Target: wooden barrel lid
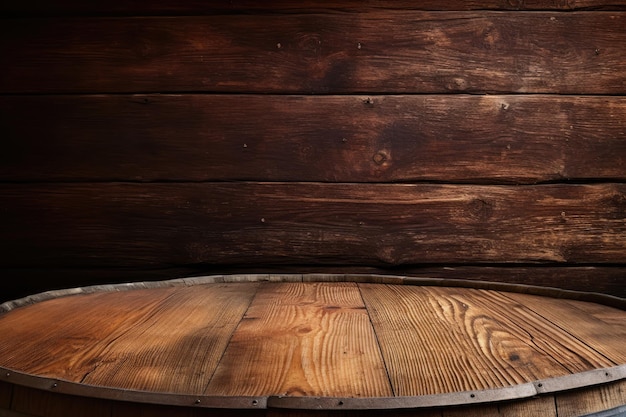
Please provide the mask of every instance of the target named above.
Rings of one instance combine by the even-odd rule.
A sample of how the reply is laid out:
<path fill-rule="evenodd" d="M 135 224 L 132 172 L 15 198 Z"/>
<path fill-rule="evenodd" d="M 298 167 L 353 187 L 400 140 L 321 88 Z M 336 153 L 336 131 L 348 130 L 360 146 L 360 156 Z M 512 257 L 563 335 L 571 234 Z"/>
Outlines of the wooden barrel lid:
<path fill-rule="evenodd" d="M 0 305 L 0 381 L 68 394 L 146 403 L 219 408 L 374 409 L 429 407 L 482 403 L 523 398 L 626 379 L 626 313 L 620 300 L 606 296 L 484 283 L 415 279 L 406 277 L 361 275 L 232 275 L 89 287 L 45 293 Z"/>

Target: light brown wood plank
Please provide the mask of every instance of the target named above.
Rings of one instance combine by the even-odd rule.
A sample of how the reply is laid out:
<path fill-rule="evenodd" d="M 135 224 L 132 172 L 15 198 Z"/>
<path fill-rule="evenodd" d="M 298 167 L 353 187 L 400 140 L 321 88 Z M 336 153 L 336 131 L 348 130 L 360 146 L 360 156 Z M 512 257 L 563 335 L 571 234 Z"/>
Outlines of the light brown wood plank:
<path fill-rule="evenodd" d="M 495 292 L 467 289 L 435 287 L 389 286 L 382 287 L 371 284 L 359 284 L 379 339 L 395 392 L 399 395 L 420 395 L 503 387 L 611 365 L 606 359 L 581 343 L 571 342 L 555 326 L 505 299 L 494 299 Z"/>
<path fill-rule="evenodd" d="M 162 0 L 146 3 L 118 0 L 110 1 L 98 0 L 87 2 L 76 0 L 67 0 L 51 2 L 44 0 L 24 0 L 20 1 L 5 1 L 0 6 L 0 11 L 7 15 L 25 15 L 29 16 L 56 15 L 174 15 L 253 12 L 260 13 L 304 13 L 308 12 L 327 13 L 338 11 L 361 11 L 375 9 L 442 10 L 571 10 L 583 9 L 604 10 L 620 10 L 626 8 L 626 3 L 622 0 L 609 1 L 605 0 L 575 0 L 563 1 L 541 0 L 508 1 L 494 0 L 455 0 L 451 1 L 423 0 L 417 2 L 410 0 L 398 0 L 391 2 L 383 0 L 344 0 L 340 2 L 332 0 L 292 2 L 288 0 L 265 2 L 250 0 L 229 1 L 225 0 L 208 2 L 200 0 L 194 0 L 182 2 L 174 0 Z"/>
<path fill-rule="evenodd" d="M 507 12 L 427 12 L 402 10 L 363 13 L 297 14 L 288 17 L 270 14 L 256 15 L 239 14 L 230 16 L 61 19 L 7 19 L 0 28 L 0 54 L 6 63 L 0 73 L 0 93 L 204 92 L 315 93 L 499 93 L 622 94 L 626 92 L 624 69 L 626 54 L 626 12 L 545 12 L 529 13 Z"/>
<path fill-rule="evenodd" d="M 98 366 L 84 378 L 82 382 L 93 385 L 110 386 L 129 389 L 200 395 L 205 389 L 225 350 L 231 335 L 251 302 L 257 287 L 256 283 L 235 284 L 215 284 L 203 286 L 182 287 L 161 304 L 158 311 L 136 324 L 110 344 L 102 355 Z"/>
<path fill-rule="evenodd" d="M 612 409 L 626 404 L 626 379 L 613 383 L 599 386 L 593 390 L 588 389 L 583 392 L 579 391 L 557 394 L 556 401 L 559 417 L 579 417 L 591 413 Z"/>
<path fill-rule="evenodd" d="M 78 267 L 127 266 L 154 268 L 175 265 L 254 265 L 265 264 L 366 265 L 391 266 L 430 263 L 524 262 L 621 263 L 626 249 L 626 184 L 514 186 L 494 186 L 378 184 L 255 183 L 151 184 L 88 183 L 84 184 L 1 184 L 0 191 L 2 206 L 0 252 L 0 266 Z"/>
<path fill-rule="evenodd" d="M 156 289 L 119 292 L 102 292 L 53 299 L 15 310 L 0 316 L 0 366 L 36 375 L 79 382 L 99 365 L 109 344 L 149 316 L 157 309 L 162 302 L 174 292 L 173 288 Z M 80 320 L 77 320 L 76 312 L 80 312 Z"/>
<path fill-rule="evenodd" d="M 578 309 L 590 315 L 594 318 L 600 320 L 611 328 L 612 326 L 617 333 L 624 331 L 624 322 L 626 318 L 624 311 L 616 308 L 610 308 L 605 305 L 592 302 L 573 300 L 568 300 L 568 303 Z"/>
<path fill-rule="evenodd" d="M 118 180 L 151 181 L 157 180 L 200 181 L 220 180 L 362 182 L 416 181 L 515 183 L 584 179 L 626 180 L 626 97 L 488 96 L 375 96 L 373 104 L 366 104 L 367 96 L 191 95 L 11 96 L 0 97 L 0 129 L 3 133 L 3 151 L 0 155 L 0 179 L 10 181 L 103 181 Z"/>
<path fill-rule="evenodd" d="M 553 361 L 542 361 L 540 366 L 529 360 L 534 356 L 541 357 L 515 333 L 516 329 L 508 329 L 486 313 L 481 306 L 472 306 L 456 300 L 445 294 L 448 290 L 435 291 L 426 287 L 390 286 L 381 287 L 374 284 L 361 284 L 360 288 L 375 327 L 396 395 L 425 395 L 502 387 L 526 382 L 535 375 L 518 375 L 509 355 L 524 363 L 523 372 L 539 373 L 541 367 L 547 367 L 563 374 L 563 369 Z M 498 346 L 503 351 L 484 351 L 484 344 Z"/>
<path fill-rule="evenodd" d="M 361 397 L 392 396 L 391 390 L 374 333 L 358 289 L 354 283 L 273 283 L 263 284 L 232 339 L 207 389 L 205 394 L 218 395 L 356 396 Z"/>
<path fill-rule="evenodd" d="M 508 297 L 533 310 L 538 314 L 561 328 L 566 332 L 572 335 L 572 339 L 581 341 L 608 358 L 616 364 L 626 364 L 626 312 L 622 311 L 618 312 L 609 307 L 605 308 L 613 314 L 621 314 L 623 319 L 621 324 L 615 325 L 608 324 L 590 314 L 585 313 L 567 302 L 548 302 L 549 299 L 545 297 L 512 293 L 507 293 Z"/>
<path fill-rule="evenodd" d="M 579 340 L 555 323 L 541 314 L 529 300 L 533 300 L 536 296 L 525 294 L 510 293 L 488 290 L 479 293 L 489 301 L 491 313 L 499 316 L 506 317 L 519 328 L 524 330 L 533 346 L 537 347 L 543 354 L 549 356 L 559 363 L 571 373 L 576 373 L 623 364 L 613 358 L 608 358 L 595 348 L 602 343 L 602 339 L 591 336 L 586 340 Z M 547 308 L 559 308 L 563 306 L 568 306 L 568 300 L 542 297 Z M 539 378 L 550 378 L 556 376 L 546 369 L 545 374 Z M 610 339 L 619 340 L 619 336 L 611 334 Z M 462 298 L 465 291 L 460 289 L 459 293 Z M 608 326 L 603 329 L 609 332 L 612 331 Z M 622 316 L 626 319 L 626 312 L 622 312 Z M 512 294 L 515 297 L 508 297 Z"/>

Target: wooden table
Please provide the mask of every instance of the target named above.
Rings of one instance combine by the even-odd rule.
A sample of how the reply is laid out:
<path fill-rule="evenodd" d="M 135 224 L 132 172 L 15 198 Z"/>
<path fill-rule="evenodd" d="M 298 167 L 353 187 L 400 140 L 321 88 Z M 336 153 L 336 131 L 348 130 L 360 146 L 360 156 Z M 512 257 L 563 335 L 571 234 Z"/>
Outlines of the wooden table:
<path fill-rule="evenodd" d="M 299 410 L 306 415 L 307 410 L 419 410 L 420 415 L 442 415 L 432 407 L 466 406 L 476 411 L 504 400 L 509 407 L 553 404 L 555 415 L 567 415 L 567 402 L 577 403 L 570 389 L 600 398 L 592 411 L 626 404 L 626 311 L 598 303 L 533 294 L 532 287 L 467 284 L 380 276 L 263 275 L 189 278 L 169 281 L 83 288 L 42 294 L 0 306 L 5 312 L 0 315 L 0 390 L 10 391 L 5 409 L 36 416 L 20 398 L 22 388 L 31 392 L 54 393 L 115 403 L 119 401 L 198 409 Z"/>

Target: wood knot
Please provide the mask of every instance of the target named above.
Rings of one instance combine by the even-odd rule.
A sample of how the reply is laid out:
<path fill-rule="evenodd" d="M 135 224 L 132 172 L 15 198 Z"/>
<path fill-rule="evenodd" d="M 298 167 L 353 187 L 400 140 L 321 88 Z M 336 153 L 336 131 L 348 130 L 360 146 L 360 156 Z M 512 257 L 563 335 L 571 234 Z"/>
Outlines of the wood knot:
<path fill-rule="evenodd" d="M 388 159 L 388 157 L 387 153 L 383 151 L 379 151 L 373 156 L 373 160 L 377 165 L 381 165 L 385 163 Z"/>
<path fill-rule="evenodd" d="M 492 217 L 494 209 L 494 204 L 483 199 L 479 198 L 475 198 L 468 203 L 468 209 L 470 217 L 480 221 L 485 221 Z"/>
<path fill-rule="evenodd" d="M 300 334 L 306 334 L 311 332 L 312 330 L 313 329 L 309 326 L 304 326 L 302 327 L 301 327 L 296 331 Z"/>

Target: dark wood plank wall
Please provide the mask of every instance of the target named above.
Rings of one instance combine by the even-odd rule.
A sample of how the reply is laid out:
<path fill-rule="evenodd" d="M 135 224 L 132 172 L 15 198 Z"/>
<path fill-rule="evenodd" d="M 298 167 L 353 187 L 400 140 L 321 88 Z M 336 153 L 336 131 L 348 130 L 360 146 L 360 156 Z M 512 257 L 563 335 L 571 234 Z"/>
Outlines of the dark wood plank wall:
<path fill-rule="evenodd" d="M 0 136 L 0 264 L 2 301 L 49 289 L 109 282 L 162 279 L 201 274 L 247 272 L 324 272 L 385 273 L 521 283 L 626 296 L 626 1 L 473 0 L 469 1 L 190 1 L 23 1 L 0 4 Z"/>

